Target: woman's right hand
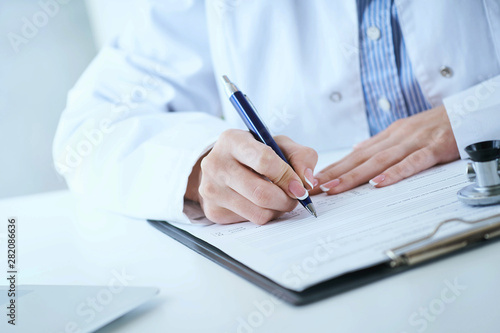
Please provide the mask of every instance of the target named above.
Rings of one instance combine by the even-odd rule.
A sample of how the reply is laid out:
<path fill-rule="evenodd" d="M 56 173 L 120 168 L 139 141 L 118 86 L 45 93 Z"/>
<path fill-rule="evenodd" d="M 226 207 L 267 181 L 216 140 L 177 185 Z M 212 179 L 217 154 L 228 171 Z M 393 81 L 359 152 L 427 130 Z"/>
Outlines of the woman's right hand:
<path fill-rule="evenodd" d="M 310 190 L 318 183 L 313 176 L 318 157 L 316 151 L 296 143 L 286 136 L 276 136 L 274 139 L 293 168 L 286 163 L 269 147 L 256 140 L 250 132 L 241 130 L 228 130 L 223 132 L 210 152 L 200 159 L 193 169 L 189 179 L 185 198 L 199 202 L 207 218 L 215 223 L 224 224 L 247 221 L 262 225 L 295 208 L 298 203 L 297 199 L 306 195 L 306 188 Z"/>

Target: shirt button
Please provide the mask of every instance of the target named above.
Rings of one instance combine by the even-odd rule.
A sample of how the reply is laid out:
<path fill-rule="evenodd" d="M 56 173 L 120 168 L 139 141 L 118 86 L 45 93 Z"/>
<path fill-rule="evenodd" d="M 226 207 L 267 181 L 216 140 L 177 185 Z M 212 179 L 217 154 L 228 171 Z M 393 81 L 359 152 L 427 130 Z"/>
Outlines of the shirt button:
<path fill-rule="evenodd" d="M 446 66 L 442 66 L 440 69 L 440 73 L 443 77 L 448 78 L 452 77 L 453 76 L 453 72 L 451 68 Z"/>
<path fill-rule="evenodd" d="M 370 26 L 366 31 L 366 33 L 369 39 L 374 40 L 374 41 L 379 39 L 381 35 L 381 33 L 380 29 L 375 26 Z"/>
<path fill-rule="evenodd" d="M 329 97 L 332 102 L 340 102 L 342 98 L 342 97 L 341 93 L 337 92 L 334 92 L 330 94 L 330 97 Z"/>
<path fill-rule="evenodd" d="M 378 100 L 378 106 L 384 111 L 389 111 L 391 109 L 391 105 L 388 99 L 384 97 L 383 97 Z"/>

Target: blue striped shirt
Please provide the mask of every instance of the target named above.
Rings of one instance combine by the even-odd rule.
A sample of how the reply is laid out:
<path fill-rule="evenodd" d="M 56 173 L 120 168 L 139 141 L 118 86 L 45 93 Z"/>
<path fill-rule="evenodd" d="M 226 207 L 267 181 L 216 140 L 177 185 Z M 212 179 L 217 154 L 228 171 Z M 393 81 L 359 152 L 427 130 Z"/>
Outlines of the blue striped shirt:
<path fill-rule="evenodd" d="M 371 136 L 383 130 L 397 119 L 407 117 L 431 108 L 431 106 L 424 96 L 414 75 L 410 61 L 407 54 L 398 19 L 397 10 L 393 0 L 358 0 L 359 37 L 360 41 L 360 60 L 361 76 L 367 115 Z"/>

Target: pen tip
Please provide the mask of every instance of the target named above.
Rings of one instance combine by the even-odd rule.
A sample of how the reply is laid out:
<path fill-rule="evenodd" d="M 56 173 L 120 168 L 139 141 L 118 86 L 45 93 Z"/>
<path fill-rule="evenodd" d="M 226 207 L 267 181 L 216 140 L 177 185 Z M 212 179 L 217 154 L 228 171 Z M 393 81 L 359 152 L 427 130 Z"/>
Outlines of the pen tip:
<path fill-rule="evenodd" d="M 313 204 L 311 203 L 309 204 L 307 204 L 306 207 L 305 207 L 308 212 L 316 218 L 317 218 L 317 213 L 315 208 Z"/>

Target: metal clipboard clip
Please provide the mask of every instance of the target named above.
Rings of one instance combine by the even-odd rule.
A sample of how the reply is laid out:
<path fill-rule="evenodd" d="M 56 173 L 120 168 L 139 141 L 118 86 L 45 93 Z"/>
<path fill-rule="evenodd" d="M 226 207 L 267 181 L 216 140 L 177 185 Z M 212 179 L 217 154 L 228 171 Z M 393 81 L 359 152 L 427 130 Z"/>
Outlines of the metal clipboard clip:
<path fill-rule="evenodd" d="M 459 218 L 449 219 L 442 222 L 437 225 L 433 232 L 428 235 L 387 251 L 385 253 L 390 259 L 389 263 L 391 267 L 396 267 L 404 265 L 414 265 L 460 249 L 474 243 L 491 239 L 500 236 L 500 213 L 489 217 L 471 221 L 464 220 Z M 452 222 L 458 222 L 476 226 L 477 227 L 456 233 L 437 240 L 432 240 L 442 226 Z"/>

